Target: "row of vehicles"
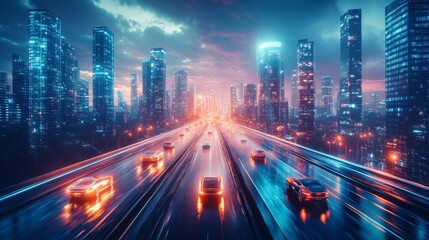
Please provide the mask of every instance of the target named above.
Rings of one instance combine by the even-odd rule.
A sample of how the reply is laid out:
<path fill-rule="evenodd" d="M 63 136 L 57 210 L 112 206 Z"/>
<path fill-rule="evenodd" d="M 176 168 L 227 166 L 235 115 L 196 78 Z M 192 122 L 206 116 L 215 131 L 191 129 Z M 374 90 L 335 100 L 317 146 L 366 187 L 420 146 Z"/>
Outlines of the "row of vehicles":
<path fill-rule="evenodd" d="M 308 177 L 302 178 L 292 177 L 288 177 L 286 180 L 287 193 L 295 196 L 298 200 L 301 205 L 304 205 L 312 201 L 323 201 L 325 204 L 329 196 L 329 190 L 317 181 L 316 179 Z M 251 152 L 250 156 L 253 161 L 261 162 L 266 163 L 266 155 L 265 151 L 261 150 L 256 150 Z"/>
<path fill-rule="evenodd" d="M 85 201 L 94 200 L 99 200 L 101 194 L 105 192 L 111 192 L 113 189 L 113 178 L 110 176 L 99 176 L 95 177 L 85 177 L 78 180 L 69 186 L 66 190 L 72 201 L 85 200 Z M 139 158 L 140 163 L 144 165 L 144 164 L 159 163 L 164 160 L 164 155 L 162 151 L 145 151 Z M 164 150 L 171 150 L 175 148 L 174 143 L 170 142 L 165 142 L 163 145 Z"/>

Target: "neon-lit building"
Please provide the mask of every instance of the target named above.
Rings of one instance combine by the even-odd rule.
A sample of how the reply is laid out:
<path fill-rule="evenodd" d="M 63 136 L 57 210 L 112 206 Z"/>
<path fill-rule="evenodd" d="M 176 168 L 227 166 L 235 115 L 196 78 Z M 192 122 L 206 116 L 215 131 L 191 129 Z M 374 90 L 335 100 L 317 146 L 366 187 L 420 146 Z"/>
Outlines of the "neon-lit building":
<path fill-rule="evenodd" d="M 340 23 L 340 72 L 339 113 L 338 111 L 340 133 L 350 135 L 355 135 L 358 129 L 361 125 L 362 103 L 362 54 L 361 31 L 361 9 L 351 9 L 341 16 Z"/>
<path fill-rule="evenodd" d="M 95 27 L 93 30 L 93 101 L 94 115 L 98 132 L 104 134 L 113 131 L 114 113 L 114 37 L 113 33 L 106 27 Z"/>
<path fill-rule="evenodd" d="M 429 184 L 429 73 L 429 20 L 429 1 L 396 0 L 385 8 L 385 34 L 386 50 L 385 61 L 386 83 L 386 143 L 385 160 L 388 167 L 395 175 L 406 177 L 418 182 Z"/>
<path fill-rule="evenodd" d="M 166 61 L 165 59 L 166 55 L 166 51 L 162 48 L 151 48 L 151 55 L 150 59 L 144 59 L 142 65 L 143 87 L 143 96 L 144 100 L 143 115 L 143 123 L 154 127 L 158 129 L 163 129 L 165 124 L 166 116 L 165 112 L 167 107 L 166 104 Z"/>
<path fill-rule="evenodd" d="M 181 70 L 175 73 L 174 91 L 173 108 L 172 107 L 173 115 L 174 119 L 180 121 L 178 122 L 182 122 L 188 118 L 188 105 L 187 107 L 188 101 L 188 91 L 187 76 L 187 72 L 182 70 Z"/>
<path fill-rule="evenodd" d="M 321 96 L 322 96 L 321 100 L 321 104 L 320 109 L 322 118 L 323 117 L 328 117 L 333 116 L 333 84 L 332 77 L 330 76 L 322 76 L 322 91 Z"/>
<path fill-rule="evenodd" d="M 61 117 L 61 102 L 63 89 L 61 82 L 61 20 L 49 11 L 41 9 L 28 10 L 29 23 L 28 28 L 29 70 L 29 133 L 30 149 L 33 155 L 37 154 L 41 151 L 54 148 L 61 143 L 60 139 L 62 126 Z"/>
<path fill-rule="evenodd" d="M 130 114 L 130 118 L 133 119 L 137 119 L 139 110 L 138 95 L 138 90 L 137 92 L 138 84 L 138 75 L 136 74 L 131 74 L 131 78 L 130 76 L 131 82 L 131 99 Z"/>
<path fill-rule="evenodd" d="M 297 59 L 298 59 L 297 69 L 298 81 L 298 103 L 299 107 L 298 114 L 298 130 L 299 134 L 298 141 L 301 144 L 308 145 L 312 142 L 314 135 L 314 119 L 315 101 L 314 70 L 314 42 L 303 39 L 298 41 Z"/>
<path fill-rule="evenodd" d="M 20 114 L 19 122 L 24 123 L 28 123 L 28 102 L 29 104 L 28 93 L 29 89 L 28 88 L 28 67 L 26 61 L 18 55 L 12 55 L 12 73 L 13 91 L 13 95 L 17 110 L 19 108 Z"/>
<path fill-rule="evenodd" d="M 259 45 L 257 58 L 258 64 L 259 81 L 258 90 L 258 120 L 259 128 L 263 131 L 272 134 L 277 134 L 277 129 L 284 129 L 286 125 L 284 90 L 284 73 L 283 62 L 281 56 L 281 42 L 267 42 Z"/>

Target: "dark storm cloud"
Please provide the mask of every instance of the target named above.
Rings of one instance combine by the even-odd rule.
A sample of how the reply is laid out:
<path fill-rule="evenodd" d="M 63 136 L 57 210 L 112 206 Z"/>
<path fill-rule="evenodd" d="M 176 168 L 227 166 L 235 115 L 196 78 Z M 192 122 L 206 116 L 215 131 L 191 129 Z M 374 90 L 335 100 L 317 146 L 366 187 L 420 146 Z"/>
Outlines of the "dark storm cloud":
<path fill-rule="evenodd" d="M 315 0 L 311 1 L 262 1 L 250 0 L 246 1 L 222 0 L 149 0 L 145 1 L 131 0 L 81 0 L 67 1 L 42 0 L 30 1 L 7 1 L 0 10 L 0 71 L 11 71 L 11 55 L 17 53 L 27 57 L 27 8 L 46 8 L 62 19 L 63 34 L 75 48 L 82 72 L 82 77 L 90 80 L 92 69 L 92 27 L 97 26 L 107 26 L 115 33 L 115 88 L 125 90 L 125 96 L 129 99 L 129 77 L 132 72 L 141 75 L 141 59 L 149 56 L 151 47 L 164 47 L 167 51 L 167 77 L 170 85 L 176 71 L 184 69 L 189 72 L 189 82 L 197 84 L 197 91 L 204 94 L 214 88 L 218 94 L 228 91 L 226 86 L 240 82 L 257 82 L 256 61 L 256 50 L 258 42 L 273 40 L 281 41 L 283 45 L 283 56 L 285 64 L 285 75 L 288 80 L 290 71 L 296 67 L 296 46 L 299 39 L 306 38 L 315 41 L 316 80 L 323 75 L 332 75 L 337 85 L 339 74 L 339 18 L 348 8 L 362 8 L 363 18 L 363 67 L 364 89 L 366 83 L 379 88 L 383 87 L 384 71 L 384 8 L 390 1 Z M 320 80 L 315 86 L 320 87 Z"/>

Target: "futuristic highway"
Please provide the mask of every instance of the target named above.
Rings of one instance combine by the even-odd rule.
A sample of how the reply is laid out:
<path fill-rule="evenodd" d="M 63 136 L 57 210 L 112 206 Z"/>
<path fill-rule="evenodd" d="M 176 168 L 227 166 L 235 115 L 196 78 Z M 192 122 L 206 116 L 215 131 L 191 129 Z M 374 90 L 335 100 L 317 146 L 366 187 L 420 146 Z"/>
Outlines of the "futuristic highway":
<path fill-rule="evenodd" d="M 202 120 L 146 140 L 56 171 L 0 191 L 0 239 L 189 239 L 429 239 L 429 188 L 357 165 L 236 124 L 211 120 Z M 329 190 L 327 204 L 317 201 L 302 204 L 292 192 L 286 189 L 286 177 L 313 177 Z M 70 185 L 81 178 L 91 176 L 111 176 L 113 188 L 100 193 L 95 201 L 72 201 L 67 190 Z M 208 198 L 202 190 L 204 183 L 199 181 L 203 176 L 222 177 L 222 187 L 215 198 Z M 140 157 L 146 151 L 161 151 L 164 160 L 153 162 L 141 162 Z M 267 154 L 264 162 L 250 158 L 251 151 L 262 150 Z M 174 143 L 174 148 L 163 150 L 164 142 Z"/>

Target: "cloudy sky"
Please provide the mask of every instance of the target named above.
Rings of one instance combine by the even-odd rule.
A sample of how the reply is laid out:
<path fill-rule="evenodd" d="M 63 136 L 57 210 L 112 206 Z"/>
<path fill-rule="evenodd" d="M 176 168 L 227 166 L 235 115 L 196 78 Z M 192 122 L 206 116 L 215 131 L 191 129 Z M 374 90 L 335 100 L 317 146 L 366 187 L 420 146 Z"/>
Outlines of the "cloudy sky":
<path fill-rule="evenodd" d="M 239 81 L 257 83 L 256 58 L 256 47 L 260 42 L 273 40 L 282 41 L 286 75 L 286 87 L 290 79 L 289 72 L 296 67 L 296 46 L 299 39 L 306 38 L 315 42 L 316 86 L 320 90 L 320 77 L 326 75 L 332 75 L 337 86 L 339 75 L 339 17 L 348 9 L 361 7 L 363 18 L 363 91 L 384 91 L 384 8 L 393 0 L 263 0 L 77 0 L 69 1 L 47 0 L 7 0 L 1 2 L 0 13 L 0 71 L 11 72 L 11 62 L 12 54 L 19 54 L 28 58 L 27 33 L 27 9 L 43 8 L 51 11 L 62 20 L 62 33 L 75 48 L 81 70 L 81 77 L 91 82 L 92 64 L 92 27 L 97 26 L 107 26 L 115 33 L 115 89 L 124 91 L 126 100 L 129 101 L 130 73 L 138 73 L 141 78 L 141 60 L 149 56 L 151 47 L 164 47 L 167 52 L 167 79 L 169 88 L 175 72 L 181 69 L 188 70 L 188 82 L 196 85 L 198 94 L 206 94 L 213 88 L 219 98 L 223 94 L 226 99 L 229 84 L 237 84 Z"/>

